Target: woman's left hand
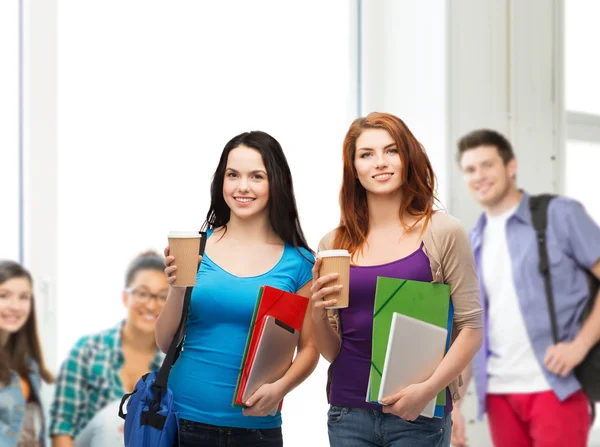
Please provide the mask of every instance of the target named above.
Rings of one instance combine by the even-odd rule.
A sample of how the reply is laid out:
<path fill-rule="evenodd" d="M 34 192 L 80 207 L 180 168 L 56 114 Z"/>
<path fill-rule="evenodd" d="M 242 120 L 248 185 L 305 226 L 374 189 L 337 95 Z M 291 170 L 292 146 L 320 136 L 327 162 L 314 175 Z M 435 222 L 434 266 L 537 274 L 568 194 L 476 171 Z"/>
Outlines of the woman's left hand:
<path fill-rule="evenodd" d="M 419 383 L 408 386 L 398 393 L 383 399 L 381 403 L 384 403 L 383 412 L 393 414 L 408 421 L 413 421 L 417 418 L 427 405 L 437 394 L 433 394 L 428 388 L 425 383 Z"/>
<path fill-rule="evenodd" d="M 277 382 L 270 384 L 264 384 L 244 403 L 248 408 L 242 409 L 244 416 L 265 416 L 272 412 L 277 407 L 284 396 L 284 391 L 282 386 Z"/>

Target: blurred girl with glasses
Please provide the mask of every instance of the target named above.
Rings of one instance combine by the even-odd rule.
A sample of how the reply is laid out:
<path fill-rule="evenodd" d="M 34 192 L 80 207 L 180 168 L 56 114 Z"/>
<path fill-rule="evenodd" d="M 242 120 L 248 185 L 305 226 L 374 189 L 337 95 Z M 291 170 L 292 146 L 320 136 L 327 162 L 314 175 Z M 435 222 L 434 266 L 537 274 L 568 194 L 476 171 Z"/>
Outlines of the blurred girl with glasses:
<path fill-rule="evenodd" d="M 123 445 L 122 421 L 118 416 L 117 405 L 124 393 L 132 391 L 139 377 L 148 372 L 159 368 L 164 357 L 155 344 L 154 329 L 157 318 L 165 303 L 168 287 L 163 271 L 165 259 L 156 252 L 150 251 L 139 255 L 131 262 L 126 271 L 122 300 L 128 316 L 114 327 L 95 334 L 85 336 L 77 342 L 62 365 L 58 376 L 55 397 L 51 410 L 50 432 L 54 447 Z"/>
<path fill-rule="evenodd" d="M 4 447 L 38 447 L 44 445 L 44 415 L 40 399 L 40 388 L 42 380 L 49 384 L 54 380 L 44 362 L 38 332 L 33 291 L 33 282 L 31 274 L 19 264 L 11 261 L 0 261 L 0 445 Z"/>

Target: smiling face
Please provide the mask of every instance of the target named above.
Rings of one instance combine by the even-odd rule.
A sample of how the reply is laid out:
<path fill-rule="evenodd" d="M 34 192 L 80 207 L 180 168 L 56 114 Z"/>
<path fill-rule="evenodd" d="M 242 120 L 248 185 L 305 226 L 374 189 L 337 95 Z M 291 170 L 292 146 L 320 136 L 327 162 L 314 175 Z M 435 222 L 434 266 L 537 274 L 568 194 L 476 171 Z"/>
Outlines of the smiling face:
<path fill-rule="evenodd" d="M 392 194 L 397 192 L 403 184 L 401 172 L 402 164 L 396 144 L 389 133 L 383 129 L 366 129 L 361 133 L 356 142 L 356 149 L 354 157 L 354 165 L 358 179 L 367 192 L 379 195 Z"/>
<path fill-rule="evenodd" d="M 468 188 L 480 204 L 486 208 L 492 208 L 501 203 L 515 186 L 515 179 L 517 166 L 514 158 L 506 163 L 504 162 L 495 146 L 480 146 L 473 149 L 466 150 L 461 156 L 460 163 L 464 178 Z"/>
<path fill-rule="evenodd" d="M 223 184 L 223 197 L 231 212 L 241 219 L 246 219 L 266 213 L 269 197 L 269 183 L 265 166 L 261 155 L 257 150 L 243 146 L 239 146 L 229 152 L 227 162 L 225 176 Z"/>
<path fill-rule="evenodd" d="M 33 299 L 33 295 L 31 283 L 27 278 L 17 277 L 6 281 L 0 285 L 0 330 L 4 330 L 10 334 L 18 332 L 25 324 L 31 312 Z"/>
<path fill-rule="evenodd" d="M 123 300 L 128 312 L 128 320 L 137 331 L 144 333 L 154 333 L 155 324 L 157 318 L 164 306 L 168 292 L 168 284 L 165 276 L 162 271 L 151 269 L 139 270 L 134 276 L 126 291 L 123 292 Z"/>

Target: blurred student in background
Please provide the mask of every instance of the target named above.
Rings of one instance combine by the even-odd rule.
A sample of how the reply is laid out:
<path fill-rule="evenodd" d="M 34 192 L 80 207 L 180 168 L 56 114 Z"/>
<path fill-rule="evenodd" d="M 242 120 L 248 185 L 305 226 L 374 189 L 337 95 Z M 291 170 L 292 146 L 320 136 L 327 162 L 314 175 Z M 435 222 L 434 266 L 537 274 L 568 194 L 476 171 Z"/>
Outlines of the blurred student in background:
<path fill-rule="evenodd" d="M 300 336 L 297 354 L 290 368 L 280 380 L 262 386 L 249 399 L 244 410 L 232 407 L 236 384 L 259 288 L 266 285 L 308 297 L 314 260 L 300 225 L 290 169 L 280 144 L 272 136 L 260 131 L 241 133 L 228 142 L 223 151 L 211 184 L 211 203 L 204 226 L 207 230 L 207 244 L 193 291 L 185 329 L 184 347 L 170 374 L 168 383 L 181 421 L 180 446 L 279 446 L 283 445 L 280 413 L 268 415 L 289 392 L 305 380 L 317 365 L 318 357 L 312 335 L 312 320 L 308 306 Z M 157 343 L 166 353 L 181 320 L 185 287 L 170 287 L 167 302 L 156 326 Z M 171 284 L 177 276 L 177 261 L 166 252 L 166 273 Z"/>
<path fill-rule="evenodd" d="M 481 417 L 486 411 L 492 438 L 495 446 L 565 446 L 586 447 L 590 424 L 590 408 L 586 396 L 573 372 L 600 338 L 600 298 L 596 303 L 591 315 L 581 327 L 580 318 L 590 296 L 588 273 L 600 279 L 600 229 L 577 201 L 564 197 L 556 197 L 550 203 L 547 212 L 546 246 L 556 313 L 559 344 L 554 343 L 543 275 L 540 271 L 537 237 L 529 205 L 530 196 L 516 186 L 517 164 L 511 144 L 504 136 L 492 130 L 480 129 L 465 135 L 458 143 L 458 160 L 467 186 L 484 211 L 470 235 L 480 279 L 485 331 L 484 345 L 472 365 Z M 453 414 L 453 444 L 458 447 L 467 445 L 464 420 L 459 405 Z M 464 373 L 465 380 L 463 391 L 468 386 L 471 368 Z"/>
<path fill-rule="evenodd" d="M 59 372 L 54 400 L 51 409 L 50 433 L 53 447 L 89 446 L 93 445 L 102 446 L 123 445 L 122 421 L 118 416 L 117 403 L 126 392 L 131 392 L 141 376 L 160 367 L 163 357 L 155 342 L 154 331 L 156 320 L 166 301 L 168 288 L 164 272 L 164 258 L 160 255 L 151 251 L 139 255 L 128 266 L 125 276 L 125 287 L 122 293 L 123 303 L 127 310 L 127 317 L 114 327 L 96 334 L 84 336 L 75 344 Z M 86 317 L 93 318 L 93 311 Z M 107 407 L 115 410 L 109 412 Z"/>
<path fill-rule="evenodd" d="M 44 413 L 40 399 L 41 379 L 47 383 L 53 382 L 53 377 L 44 362 L 37 328 L 32 276 L 27 270 L 17 263 L 10 261 L 0 261 L 0 446 L 5 447 L 44 447 L 45 428 Z"/>

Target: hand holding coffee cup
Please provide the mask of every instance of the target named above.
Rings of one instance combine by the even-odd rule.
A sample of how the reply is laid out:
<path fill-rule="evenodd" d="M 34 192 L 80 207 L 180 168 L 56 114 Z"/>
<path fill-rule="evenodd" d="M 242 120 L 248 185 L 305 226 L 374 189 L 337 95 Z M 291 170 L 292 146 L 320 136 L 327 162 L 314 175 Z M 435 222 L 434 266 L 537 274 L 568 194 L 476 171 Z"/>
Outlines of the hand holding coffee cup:
<path fill-rule="evenodd" d="M 313 317 L 322 318 L 326 315 L 326 308 L 337 305 L 337 300 L 333 297 L 329 296 L 342 289 L 342 285 L 336 285 L 328 287 L 323 287 L 328 283 L 335 281 L 339 275 L 335 273 L 320 277 L 319 278 L 319 273 L 322 262 L 322 259 L 317 259 L 312 270 L 313 279 L 311 289 L 311 300 L 313 308 Z"/>
<path fill-rule="evenodd" d="M 171 285 L 176 280 L 176 276 L 172 274 L 177 270 L 177 265 L 173 264 L 175 257 L 170 255 L 170 250 L 168 246 L 164 250 L 164 257 L 165 255 L 164 263 L 165 267 L 164 271 L 167 277 L 167 282 Z M 201 262 L 203 257 L 200 254 L 198 257 L 198 264 L 202 263 Z"/>
<path fill-rule="evenodd" d="M 186 287 L 196 285 L 196 279 L 198 266 L 202 259 L 199 255 L 201 235 L 197 232 L 187 231 L 173 231 L 168 234 L 169 245 L 164 250 L 166 267 L 164 271 L 167 276 L 167 282 L 174 287 Z"/>
<path fill-rule="evenodd" d="M 350 256 L 347 250 L 328 250 L 317 253 L 317 261 L 313 269 L 313 286 L 311 287 L 313 307 L 317 309 L 336 309 L 348 307 L 349 289 L 349 278 Z"/>

